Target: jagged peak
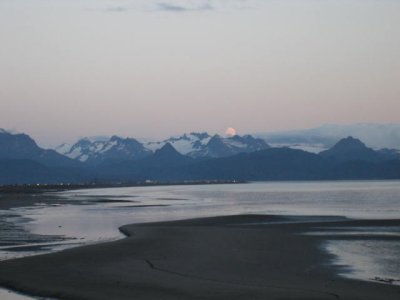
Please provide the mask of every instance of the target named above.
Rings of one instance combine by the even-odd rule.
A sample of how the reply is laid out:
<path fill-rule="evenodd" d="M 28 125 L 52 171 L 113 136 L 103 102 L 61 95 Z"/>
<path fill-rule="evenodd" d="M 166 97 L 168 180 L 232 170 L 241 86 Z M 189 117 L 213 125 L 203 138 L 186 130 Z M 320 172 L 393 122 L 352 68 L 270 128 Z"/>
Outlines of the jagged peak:
<path fill-rule="evenodd" d="M 211 136 L 206 132 L 190 132 L 190 135 L 194 136 L 200 139 L 203 139 L 208 138 Z"/>
<path fill-rule="evenodd" d="M 160 148 L 161 149 L 156 150 L 155 154 L 172 154 L 178 154 L 180 155 L 178 151 L 170 144 L 172 143 L 166 143 L 165 145 Z"/>
<path fill-rule="evenodd" d="M 109 142 L 115 142 L 119 144 L 123 144 L 128 146 L 131 145 L 139 145 L 143 146 L 143 144 L 139 142 L 139 141 L 134 138 L 127 137 L 123 138 L 125 137 L 116 136 L 112 136 Z"/>
<path fill-rule="evenodd" d="M 80 139 L 76 142 L 76 143 L 72 145 L 72 147 L 81 146 L 87 146 L 92 144 L 93 143 L 89 138 L 85 137 Z"/>
<path fill-rule="evenodd" d="M 110 139 L 109 140 L 110 142 L 119 141 L 127 140 L 129 138 L 124 138 L 117 135 L 112 135 Z"/>
<path fill-rule="evenodd" d="M 212 144 L 218 142 L 224 143 L 223 142 L 223 138 L 222 136 L 218 134 L 214 134 L 210 139 L 208 143 L 208 144 Z"/>

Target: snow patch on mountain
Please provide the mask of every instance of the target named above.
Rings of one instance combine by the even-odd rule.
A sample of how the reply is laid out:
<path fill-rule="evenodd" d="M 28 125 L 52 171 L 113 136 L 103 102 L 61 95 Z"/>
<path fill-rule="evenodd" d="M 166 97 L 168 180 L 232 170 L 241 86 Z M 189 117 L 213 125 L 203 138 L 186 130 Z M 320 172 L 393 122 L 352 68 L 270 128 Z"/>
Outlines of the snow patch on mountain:
<path fill-rule="evenodd" d="M 125 160 L 139 159 L 164 147 L 165 145 L 170 144 L 175 150 L 181 154 L 190 156 L 195 158 L 202 157 L 219 157 L 228 156 L 244 152 L 252 152 L 262 150 L 270 147 L 261 139 L 255 138 L 249 135 L 242 136 L 224 137 L 217 135 L 212 136 L 205 132 L 200 133 L 192 132 L 178 136 L 174 136 L 161 141 L 142 141 L 142 143 L 134 139 L 126 138 L 115 136 L 108 139 L 88 138 L 80 139 L 76 144 L 63 144 L 54 149 L 58 152 L 70 158 L 85 162 L 99 163 L 108 159 L 119 160 L 127 159 Z"/>
<path fill-rule="evenodd" d="M 143 145 L 134 139 L 128 138 L 122 138 L 117 136 L 113 136 L 107 139 L 105 137 L 85 138 L 81 139 L 73 145 L 63 144 L 55 148 L 56 151 L 70 158 L 85 162 L 99 163 L 108 160 L 128 160 L 141 158 L 149 154 L 151 152 L 144 148 Z"/>
<path fill-rule="evenodd" d="M 63 154 L 69 152 L 72 146 L 72 145 L 68 143 L 64 143 L 54 148 L 54 150 L 61 154 Z"/>
<path fill-rule="evenodd" d="M 249 135 L 241 136 L 236 135 L 232 137 L 224 137 L 217 135 L 212 136 L 205 132 L 200 133 L 192 132 L 186 135 L 186 133 L 180 136 L 174 136 L 166 140 L 160 141 L 149 142 L 145 144 L 146 148 L 154 152 L 169 143 L 171 145 L 180 153 L 186 155 L 196 158 L 203 157 L 220 157 L 233 155 L 244 152 L 252 152 L 262 150 L 270 147 L 261 139 L 255 138 Z"/>
<path fill-rule="evenodd" d="M 148 149 L 154 152 L 162 147 L 168 143 L 172 145 L 179 153 L 186 155 L 194 151 L 202 149 L 208 143 L 211 138 L 209 134 L 205 132 L 201 133 L 191 132 L 193 133 L 186 134 L 186 133 L 180 136 L 174 136 L 168 139 L 161 141 L 147 142 L 144 146 Z"/>

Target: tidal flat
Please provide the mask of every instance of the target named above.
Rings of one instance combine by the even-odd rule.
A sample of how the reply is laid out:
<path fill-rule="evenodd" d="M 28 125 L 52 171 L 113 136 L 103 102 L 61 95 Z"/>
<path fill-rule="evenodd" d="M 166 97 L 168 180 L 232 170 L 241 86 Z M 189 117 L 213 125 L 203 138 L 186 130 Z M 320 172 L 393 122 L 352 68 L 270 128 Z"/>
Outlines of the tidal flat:
<path fill-rule="evenodd" d="M 189 295 L 197 295 L 202 299 L 266 299 L 383 299 L 396 299 L 399 295 L 399 220 L 399 181 L 382 182 L 315 182 L 293 183 L 287 182 L 205 186 L 189 186 L 99 189 L 50 193 L 18 200 L 19 205 L 11 207 L 9 195 L 0 214 L 0 220 L 9 227 L 9 238 L 7 246 L 4 233 L 1 238 L 0 255 L 4 261 L 0 263 L 0 285 L 35 295 L 59 299 L 99 299 L 103 297 L 123 299 L 135 296 L 140 299 L 191 299 Z M 21 238 L 13 245 L 10 236 L 19 232 Z M 78 280 L 85 283 L 77 290 Z"/>

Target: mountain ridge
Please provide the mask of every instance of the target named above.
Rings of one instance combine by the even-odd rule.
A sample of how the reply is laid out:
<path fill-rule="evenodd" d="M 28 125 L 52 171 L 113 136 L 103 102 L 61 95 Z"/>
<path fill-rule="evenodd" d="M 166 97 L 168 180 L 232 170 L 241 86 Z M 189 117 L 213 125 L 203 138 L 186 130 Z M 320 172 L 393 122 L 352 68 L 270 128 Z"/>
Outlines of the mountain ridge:
<path fill-rule="evenodd" d="M 114 157 L 114 160 L 140 159 L 153 153 L 162 148 L 164 145 L 169 144 L 173 147 L 180 153 L 195 158 L 219 157 L 228 156 L 243 152 L 252 152 L 270 147 L 261 139 L 255 138 L 249 135 L 242 136 L 224 137 L 217 135 L 212 136 L 205 132 L 198 133 L 192 132 L 188 134 L 186 133 L 180 136 L 174 136 L 162 141 L 148 142 L 140 142 L 133 138 L 122 138 L 115 135 L 108 139 L 98 140 L 92 140 L 88 138 L 83 138 L 71 145 L 63 144 L 55 148 L 59 153 L 73 159 L 94 164 L 99 164 Z"/>
<path fill-rule="evenodd" d="M 51 149 L 46 149 L 40 148 L 32 138 L 28 135 L 19 133 L 17 134 L 10 133 L 3 130 L 0 134 L 0 159 L 26 159 L 36 161 L 43 164 L 47 166 L 56 167 L 75 167 L 79 166 L 79 163 L 67 157 L 62 155 Z"/>
<path fill-rule="evenodd" d="M 132 139 L 113 136 L 98 148 L 110 159 L 102 159 L 97 163 L 82 162 L 68 158 L 52 150 L 41 149 L 28 135 L 0 132 L 0 184 L 103 182 L 109 183 L 132 182 L 151 180 L 160 181 L 211 180 L 324 180 L 347 179 L 400 179 L 400 154 L 394 150 L 384 149 L 377 151 L 368 147 L 358 139 L 351 137 L 342 139 L 326 151 L 317 154 L 286 147 L 265 147 L 264 143 L 257 144 L 258 140 L 250 136 L 224 138 L 215 134 L 206 144 L 207 151 L 213 151 L 215 157 L 211 156 L 194 157 L 179 153 L 171 143 L 167 142 L 153 152 L 147 150 L 142 157 L 132 157 L 129 146 L 145 149 L 143 145 Z M 88 140 L 80 140 L 81 146 L 93 144 Z M 194 142 L 190 137 L 184 135 L 183 140 Z M 107 151 L 114 148 L 113 156 Z M 233 149 L 232 155 L 224 155 Z M 175 141 L 182 140 L 175 137 Z"/>

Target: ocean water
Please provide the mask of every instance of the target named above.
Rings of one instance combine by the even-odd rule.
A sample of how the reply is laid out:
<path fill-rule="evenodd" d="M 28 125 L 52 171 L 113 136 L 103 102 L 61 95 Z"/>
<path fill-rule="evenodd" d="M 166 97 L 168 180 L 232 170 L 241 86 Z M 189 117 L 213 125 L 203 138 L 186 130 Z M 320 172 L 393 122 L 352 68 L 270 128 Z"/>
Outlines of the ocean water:
<path fill-rule="evenodd" d="M 361 219 L 389 219 L 400 218 L 400 181 L 324 181 L 320 182 L 260 182 L 247 184 L 141 187 L 75 190 L 51 194 L 53 202 L 41 203 L 40 198 L 31 205 L 0 212 L 0 221 L 10 224 L 18 224 L 17 228 L 10 231 L 9 235 L 26 237 L 19 239 L 7 237 L 11 241 L 17 239 L 18 243 L 1 243 L 2 236 L 0 236 L 0 260 L 54 251 L 84 244 L 114 240 L 124 237 L 117 228 L 125 224 L 174 220 L 201 217 L 238 214 L 268 214 L 310 216 L 338 216 Z M 343 276 L 370 280 L 375 277 L 399 279 L 399 266 L 387 272 L 388 268 L 382 267 L 382 259 L 373 251 L 362 251 L 377 246 L 385 248 L 386 265 L 393 265 L 393 260 L 398 262 L 400 240 L 382 244 L 378 239 L 370 241 L 370 245 L 360 244 L 335 239 L 326 243 L 325 249 L 335 255 L 337 259 L 334 263 L 345 266 Z M 398 228 L 386 228 L 382 234 L 394 235 L 399 234 Z M 360 230 L 356 228 L 347 234 L 359 234 Z"/>

